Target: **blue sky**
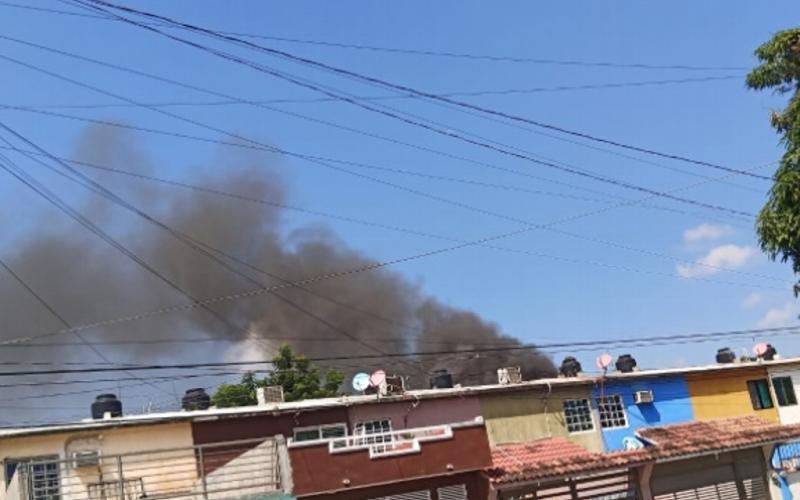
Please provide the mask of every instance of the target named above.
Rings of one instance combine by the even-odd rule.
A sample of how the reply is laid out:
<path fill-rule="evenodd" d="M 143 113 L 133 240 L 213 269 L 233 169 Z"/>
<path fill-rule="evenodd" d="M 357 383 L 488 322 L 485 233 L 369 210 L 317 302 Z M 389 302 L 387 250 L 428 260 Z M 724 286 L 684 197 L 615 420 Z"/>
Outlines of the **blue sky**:
<path fill-rule="evenodd" d="M 501 62 L 390 53 L 267 40 L 260 43 L 430 92 L 494 91 L 710 77 L 736 77 L 691 83 L 459 97 L 466 101 L 627 143 L 743 169 L 778 160 L 782 151 L 768 120 L 769 109 L 782 104 L 775 96 L 745 90 L 742 77 L 755 62 L 751 51 L 778 30 L 796 25 L 794 3 L 714 2 L 502 2 L 234 2 L 134 2 L 130 4 L 217 29 L 268 36 L 420 50 L 544 59 L 732 68 L 698 71 Z M 399 265 L 393 268 L 447 304 L 475 310 L 508 333 L 530 342 L 576 341 L 792 325 L 799 311 L 790 290 L 792 278 L 788 265 L 768 262 L 757 248 L 751 221 L 666 200 L 654 200 L 648 204 L 691 212 L 686 214 L 635 206 L 615 209 L 555 226 L 585 238 L 579 239 L 548 231 L 535 231 L 500 242 L 503 246 L 540 255 L 525 255 L 473 247 Z M 520 188 L 587 197 L 638 199 L 643 195 L 493 153 L 339 103 L 271 103 L 274 107 L 573 186 L 565 186 L 509 173 L 248 106 L 180 107 L 177 113 L 293 151 Z M 116 23 L 0 6 L 0 34 L 119 63 L 248 99 L 300 99 L 316 96 L 253 71 Z M 291 204 L 464 239 L 474 239 L 519 228 L 518 223 L 441 203 L 286 157 L 275 165 L 288 187 Z M 607 176 L 665 192 L 725 174 L 714 169 L 618 150 L 600 151 L 562 140 L 428 104 L 398 99 L 386 103 L 483 137 Z M 491 212 L 543 224 L 602 206 L 594 202 L 467 185 L 377 171 L 363 173 Z M 209 100 L 208 96 L 78 62 L 0 39 L 0 55 L 24 60 L 142 101 Z M 326 224 L 348 245 L 381 261 L 448 246 L 442 241 L 287 212 L 286 231 L 312 224 Z M 2 60 L 2 104 L 21 105 L 111 103 L 113 99 L 53 79 Z M 82 123 L 5 109 L 1 119 L 53 151 L 68 157 L 83 129 Z M 166 176 L 191 178 L 192 168 L 216 154 L 213 146 L 141 133 L 139 140 Z M 683 190 L 681 196 L 754 213 L 760 208 L 769 182 L 740 176 Z M 717 343 L 631 349 L 645 367 L 711 362 Z M 213 137 L 211 133 L 142 109 L 68 110 L 78 115 Z M 38 220 L 13 217 L 23 199 L 18 187 L 2 178 L 4 234 L 12 235 Z M 383 95 L 385 91 L 258 56 L 268 63 L 358 95 Z M 787 336 L 773 339 L 780 352 L 800 355 L 800 341 Z M 30 1 L 29 6 L 70 9 L 60 2 Z M 699 259 L 743 274 L 690 264 Z M 723 342 L 737 348 L 752 346 L 751 338 Z M 590 366 L 596 352 L 579 355 Z M 622 153 L 651 163 L 638 162 L 612 153 Z M 774 166 L 756 170 L 769 175 Z"/>

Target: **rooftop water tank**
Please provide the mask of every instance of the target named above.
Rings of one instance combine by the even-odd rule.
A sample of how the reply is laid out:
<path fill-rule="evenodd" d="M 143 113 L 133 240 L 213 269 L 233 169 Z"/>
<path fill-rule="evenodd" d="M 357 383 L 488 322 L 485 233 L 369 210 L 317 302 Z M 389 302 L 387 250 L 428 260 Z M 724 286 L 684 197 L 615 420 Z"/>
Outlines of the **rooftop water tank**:
<path fill-rule="evenodd" d="M 107 412 L 112 417 L 122 417 L 122 403 L 117 398 L 115 394 L 109 394 L 99 394 L 91 406 L 91 415 L 93 419 L 103 419 Z"/>

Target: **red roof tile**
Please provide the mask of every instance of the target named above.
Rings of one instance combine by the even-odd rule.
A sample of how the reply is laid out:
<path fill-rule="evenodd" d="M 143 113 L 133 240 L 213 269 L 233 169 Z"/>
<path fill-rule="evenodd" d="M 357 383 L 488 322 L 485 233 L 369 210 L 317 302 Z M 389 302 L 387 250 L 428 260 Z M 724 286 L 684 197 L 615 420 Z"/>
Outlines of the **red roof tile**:
<path fill-rule="evenodd" d="M 640 450 L 605 453 L 591 453 L 577 444 L 565 438 L 557 438 L 497 446 L 492 449 L 493 467 L 486 471 L 493 483 L 504 483 L 561 477 L 573 474 L 579 474 L 631 467 L 650 462 L 700 454 L 707 454 L 742 448 L 757 446 L 767 443 L 800 438 L 800 425 L 784 425 L 772 423 L 754 416 L 747 416 L 685 423 L 666 426 L 640 429 L 637 434 L 651 444 Z"/>
<path fill-rule="evenodd" d="M 800 425 L 784 425 L 772 423 L 755 416 L 738 417 L 691 422 L 666 426 L 640 429 L 636 434 L 653 444 L 649 449 L 659 458 L 666 458 L 703 453 L 709 453 L 744 447 L 751 447 L 770 442 L 800 438 Z"/>
<path fill-rule="evenodd" d="M 577 473 L 618 468 L 649 460 L 649 456 L 645 451 L 608 453 L 592 453 L 576 443 L 566 438 L 553 438 L 528 442 L 500 445 L 492 449 L 493 466 L 487 472 L 491 480 L 496 483 L 515 482 L 561 476 Z"/>

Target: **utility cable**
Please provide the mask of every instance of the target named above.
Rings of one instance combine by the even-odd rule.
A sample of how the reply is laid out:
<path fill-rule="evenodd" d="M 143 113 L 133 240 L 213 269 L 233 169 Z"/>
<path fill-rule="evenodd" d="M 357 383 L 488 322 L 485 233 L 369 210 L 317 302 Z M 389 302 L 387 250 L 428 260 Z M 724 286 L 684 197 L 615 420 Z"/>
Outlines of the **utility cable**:
<path fill-rule="evenodd" d="M 235 37 L 152 13 L 116 4 L 102 0 L 75 0 L 71 2 L 106 14 L 120 20 L 226 59 L 255 68 L 255 64 L 249 64 L 235 56 L 231 56 L 206 46 L 178 37 L 142 23 L 113 13 L 100 6 L 159 21 L 191 32 L 198 33 L 241 46 L 343 76 L 374 84 L 400 92 L 407 93 L 515 121 L 601 143 L 646 154 L 708 167 L 742 175 L 769 180 L 770 177 L 682 156 L 624 143 L 614 140 L 608 139 L 496 110 L 418 90 L 408 86 L 395 84 L 379 78 L 364 75 L 353 71 L 323 63 L 309 58 L 297 56 L 288 52 L 263 46 Z M 367 107 L 355 100 L 343 98 L 352 104 L 368 109 Z M 303 87 L 323 93 L 327 92 L 304 83 Z M 273 73 L 273 75 L 298 85 L 301 83 Z M 440 131 L 446 135 L 454 136 L 446 131 Z"/>

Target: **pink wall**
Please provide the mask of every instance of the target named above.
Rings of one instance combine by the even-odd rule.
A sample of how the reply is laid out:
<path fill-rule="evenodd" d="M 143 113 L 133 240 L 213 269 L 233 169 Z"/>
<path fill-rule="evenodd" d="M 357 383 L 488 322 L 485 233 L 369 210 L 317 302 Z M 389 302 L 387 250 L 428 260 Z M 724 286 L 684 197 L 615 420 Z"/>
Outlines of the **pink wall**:
<path fill-rule="evenodd" d="M 372 404 L 362 404 L 353 406 L 348 409 L 349 420 L 351 428 L 359 421 L 364 421 L 391 418 L 393 429 L 421 427 L 443 424 L 470 421 L 481 415 L 478 397 L 455 397 L 449 398 L 420 400 L 416 402 L 412 401 L 392 402 L 383 402 L 377 401 Z"/>

